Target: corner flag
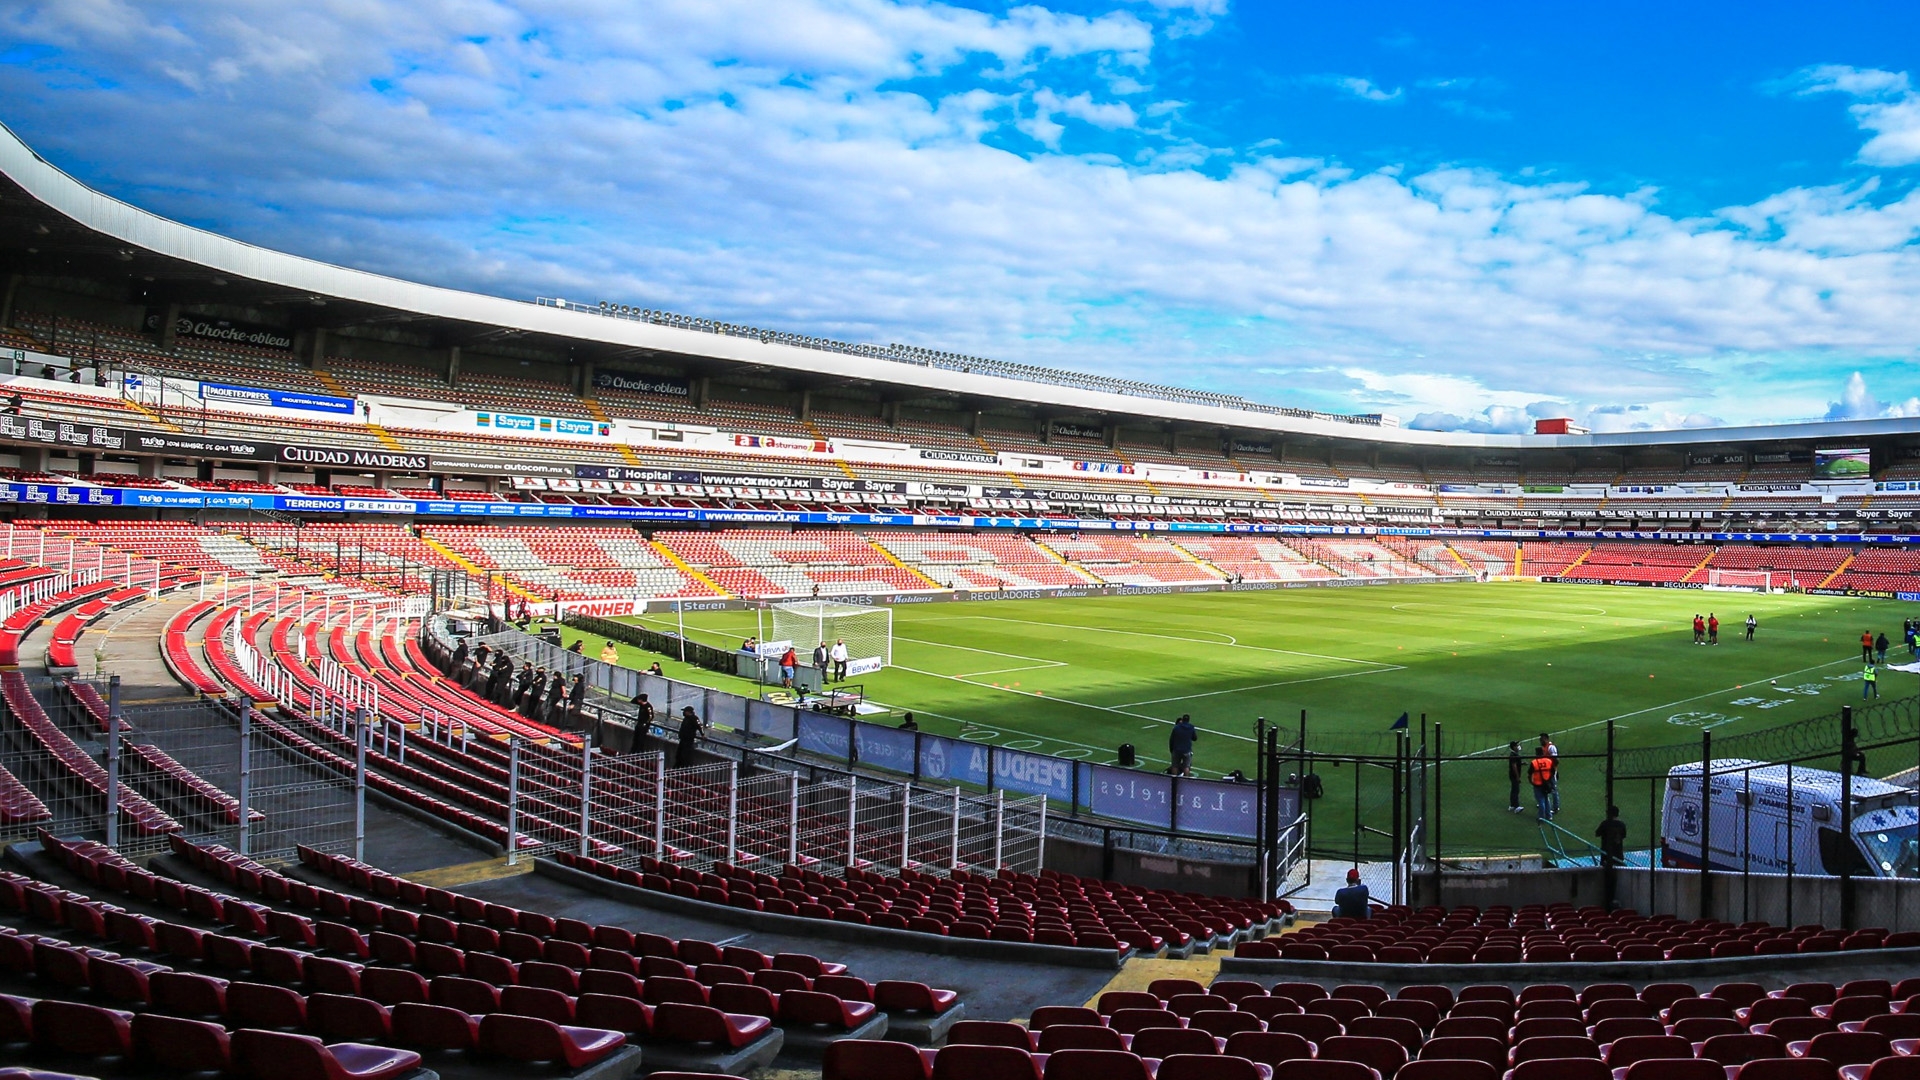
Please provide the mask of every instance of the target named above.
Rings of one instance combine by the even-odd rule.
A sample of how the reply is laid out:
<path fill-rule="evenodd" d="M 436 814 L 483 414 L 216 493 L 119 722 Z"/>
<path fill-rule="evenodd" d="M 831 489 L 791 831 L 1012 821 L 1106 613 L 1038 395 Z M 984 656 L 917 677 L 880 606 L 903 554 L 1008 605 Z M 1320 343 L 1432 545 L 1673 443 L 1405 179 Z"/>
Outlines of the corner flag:
<path fill-rule="evenodd" d="M 1395 722 L 1394 721 L 1389 730 L 1404 730 L 1409 728 L 1409 716 L 1408 712 L 1403 711 Z"/>

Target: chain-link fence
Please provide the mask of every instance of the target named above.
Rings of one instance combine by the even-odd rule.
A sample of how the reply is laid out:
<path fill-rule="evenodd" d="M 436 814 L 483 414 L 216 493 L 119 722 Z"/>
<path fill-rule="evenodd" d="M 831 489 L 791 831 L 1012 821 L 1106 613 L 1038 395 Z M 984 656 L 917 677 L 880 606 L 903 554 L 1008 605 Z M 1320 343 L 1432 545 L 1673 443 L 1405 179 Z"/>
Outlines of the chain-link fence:
<path fill-rule="evenodd" d="M 148 703 L 117 707 L 117 688 L 108 682 L 75 679 L 33 680 L 11 672 L 3 680 L 6 720 L 0 763 L 39 812 L 9 814 L 4 835 L 19 838 L 41 824 L 58 833 L 103 839 L 134 855 L 161 851 L 168 834 L 177 833 L 195 842 L 220 843 L 262 860 L 291 858 L 300 843 L 328 851 L 351 852 L 358 833 L 356 780 L 320 769 L 280 741 L 248 711 L 215 702 Z"/>

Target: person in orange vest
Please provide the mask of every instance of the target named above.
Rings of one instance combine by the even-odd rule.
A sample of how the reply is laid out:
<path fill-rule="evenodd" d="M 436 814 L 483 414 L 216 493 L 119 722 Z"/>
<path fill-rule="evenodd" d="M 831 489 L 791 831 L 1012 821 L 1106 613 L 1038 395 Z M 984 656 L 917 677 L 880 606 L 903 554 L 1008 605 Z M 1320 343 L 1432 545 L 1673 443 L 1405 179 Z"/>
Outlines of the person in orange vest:
<path fill-rule="evenodd" d="M 1874 659 L 1874 640 L 1871 630 L 1863 631 L 1861 636 L 1862 654 L 1863 663 L 1872 664 Z"/>
<path fill-rule="evenodd" d="M 1551 803 L 1556 762 L 1543 745 L 1537 752 L 1530 764 L 1529 777 L 1535 794 L 1538 820 L 1551 821 L 1553 816 Z"/>

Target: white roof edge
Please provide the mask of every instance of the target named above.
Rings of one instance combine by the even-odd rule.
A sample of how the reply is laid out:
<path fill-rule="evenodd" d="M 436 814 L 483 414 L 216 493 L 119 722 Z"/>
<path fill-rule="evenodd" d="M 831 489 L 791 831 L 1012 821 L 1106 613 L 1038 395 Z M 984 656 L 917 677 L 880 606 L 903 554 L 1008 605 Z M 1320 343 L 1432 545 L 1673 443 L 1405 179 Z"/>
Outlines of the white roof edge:
<path fill-rule="evenodd" d="M 527 302 L 411 282 L 272 250 L 170 220 L 99 192 L 47 162 L 5 125 L 0 123 L 0 170 L 39 201 L 84 227 L 136 247 L 229 274 L 323 297 L 355 301 L 429 316 L 616 345 L 696 355 L 814 374 L 899 384 L 964 395 L 1025 401 L 1066 411 L 1132 415 L 1261 433 L 1349 439 L 1436 449 L 1571 449 L 1854 438 L 1920 432 L 1920 420 L 1914 418 L 1578 435 L 1504 435 L 1354 425 L 966 373 L 601 317 Z"/>

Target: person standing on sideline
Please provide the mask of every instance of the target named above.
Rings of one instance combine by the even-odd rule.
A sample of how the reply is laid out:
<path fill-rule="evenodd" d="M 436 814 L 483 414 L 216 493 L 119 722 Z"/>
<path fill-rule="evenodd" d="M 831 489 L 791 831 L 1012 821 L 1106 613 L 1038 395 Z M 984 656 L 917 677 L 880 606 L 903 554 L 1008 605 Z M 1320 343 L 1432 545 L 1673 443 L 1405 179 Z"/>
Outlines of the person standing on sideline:
<path fill-rule="evenodd" d="M 843 639 L 837 639 L 829 654 L 833 665 L 834 681 L 842 682 L 846 681 L 849 658 L 849 651 Z"/>
<path fill-rule="evenodd" d="M 1699 645 L 1704 643 L 1705 625 L 1704 619 L 1697 613 L 1693 619 L 1693 625 L 1692 623 L 1694 644 Z"/>
<path fill-rule="evenodd" d="M 1910 659 L 1920 659 L 1920 633 L 1910 621 L 1904 630 L 1905 642 L 1909 650 Z"/>
<path fill-rule="evenodd" d="M 1549 784 L 1550 806 L 1553 815 L 1557 816 L 1560 809 L 1560 800 L 1557 783 L 1558 750 L 1557 745 L 1553 743 L 1548 733 L 1542 732 L 1540 736 L 1540 746 L 1545 755 L 1553 761 L 1554 765 L 1553 774 Z"/>
<path fill-rule="evenodd" d="M 1877 668 L 1870 660 L 1865 666 L 1863 677 L 1863 700 L 1870 696 L 1876 699 L 1879 697 L 1877 682 Z"/>
<path fill-rule="evenodd" d="M 655 707 L 650 701 L 646 693 L 637 693 L 631 703 L 635 709 L 635 731 L 636 737 L 643 736 L 649 733 L 654 723 L 656 715 Z"/>
<path fill-rule="evenodd" d="M 683 709 L 681 723 L 679 729 L 675 768 L 687 768 L 693 764 L 693 754 L 703 725 L 692 707 L 687 705 Z"/>
<path fill-rule="evenodd" d="M 1862 656 L 1863 663 L 1871 664 L 1873 660 L 1873 647 L 1874 643 L 1871 631 L 1863 631 L 1861 636 Z"/>
<path fill-rule="evenodd" d="M 829 655 L 827 644 L 822 640 L 816 646 L 812 654 L 812 665 L 820 674 L 824 684 L 828 672 Z"/>
<path fill-rule="evenodd" d="M 1885 664 L 1886 654 L 1889 648 L 1889 639 L 1882 631 L 1875 640 L 1876 663 Z"/>
<path fill-rule="evenodd" d="M 1334 898 L 1334 916 L 1365 920 L 1370 918 L 1370 892 L 1361 880 L 1360 871 L 1356 868 L 1350 868 L 1347 873 L 1347 883 L 1345 887 L 1336 891 Z"/>
<path fill-rule="evenodd" d="M 619 653 L 616 644 L 609 638 L 599 652 L 599 662 L 610 665 L 618 665 Z"/>
<path fill-rule="evenodd" d="M 1602 865 L 1608 867 L 1618 867 L 1624 863 L 1624 844 L 1626 836 L 1626 827 L 1619 817 L 1619 809 L 1615 806 L 1609 806 L 1606 818 L 1600 823 L 1596 831 L 1602 854 Z"/>
<path fill-rule="evenodd" d="M 1522 813 L 1520 798 L 1521 785 L 1527 771 L 1521 752 L 1520 743 L 1515 740 L 1509 742 L 1508 755 L 1509 779 L 1510 783 L 1509 800 L 1509 813 Z"/>
<path fill-rule="evenodd" d="M 1719 622 L 1716 615 L 1709 613 L 1708 622 L 1708 644 L 1717 646 L 1718 638 Z"/>
<path fill-rule="evenodd" d="M 783 687 L 790 689 L 793 687 L 795 671 L 797 664 L 797 654 L 790 644 L 780 657 L 779 664 Z"/>
<path fill-rule="evenodd" d="M 1749 614 L 1746 618 L 1745 625 L 1745 640 L 1751 642 L 1754 640 L 1757 627 L 1757 619 L 1753 614 Z"/>
<path fill-rule="evenodd" d="M 1547 754 L 1544 742 L 1538 749 L 1530 765 L 1530 779 L 1536 800 L 1537 820 L 1549 822 L 1553 818 L 1552 792 L 1556 762 Z"/>
<path fill-rule="evenodd" d="M 1175 776 L 1188 776 L 1191 772 L 1191 759 L 1193 746 L 1198 733 L 1188 714 L 1182 714 L 1175 722 L 1169 736 L 1169 748 L 1171 759 L 1169 774 Z"/>

